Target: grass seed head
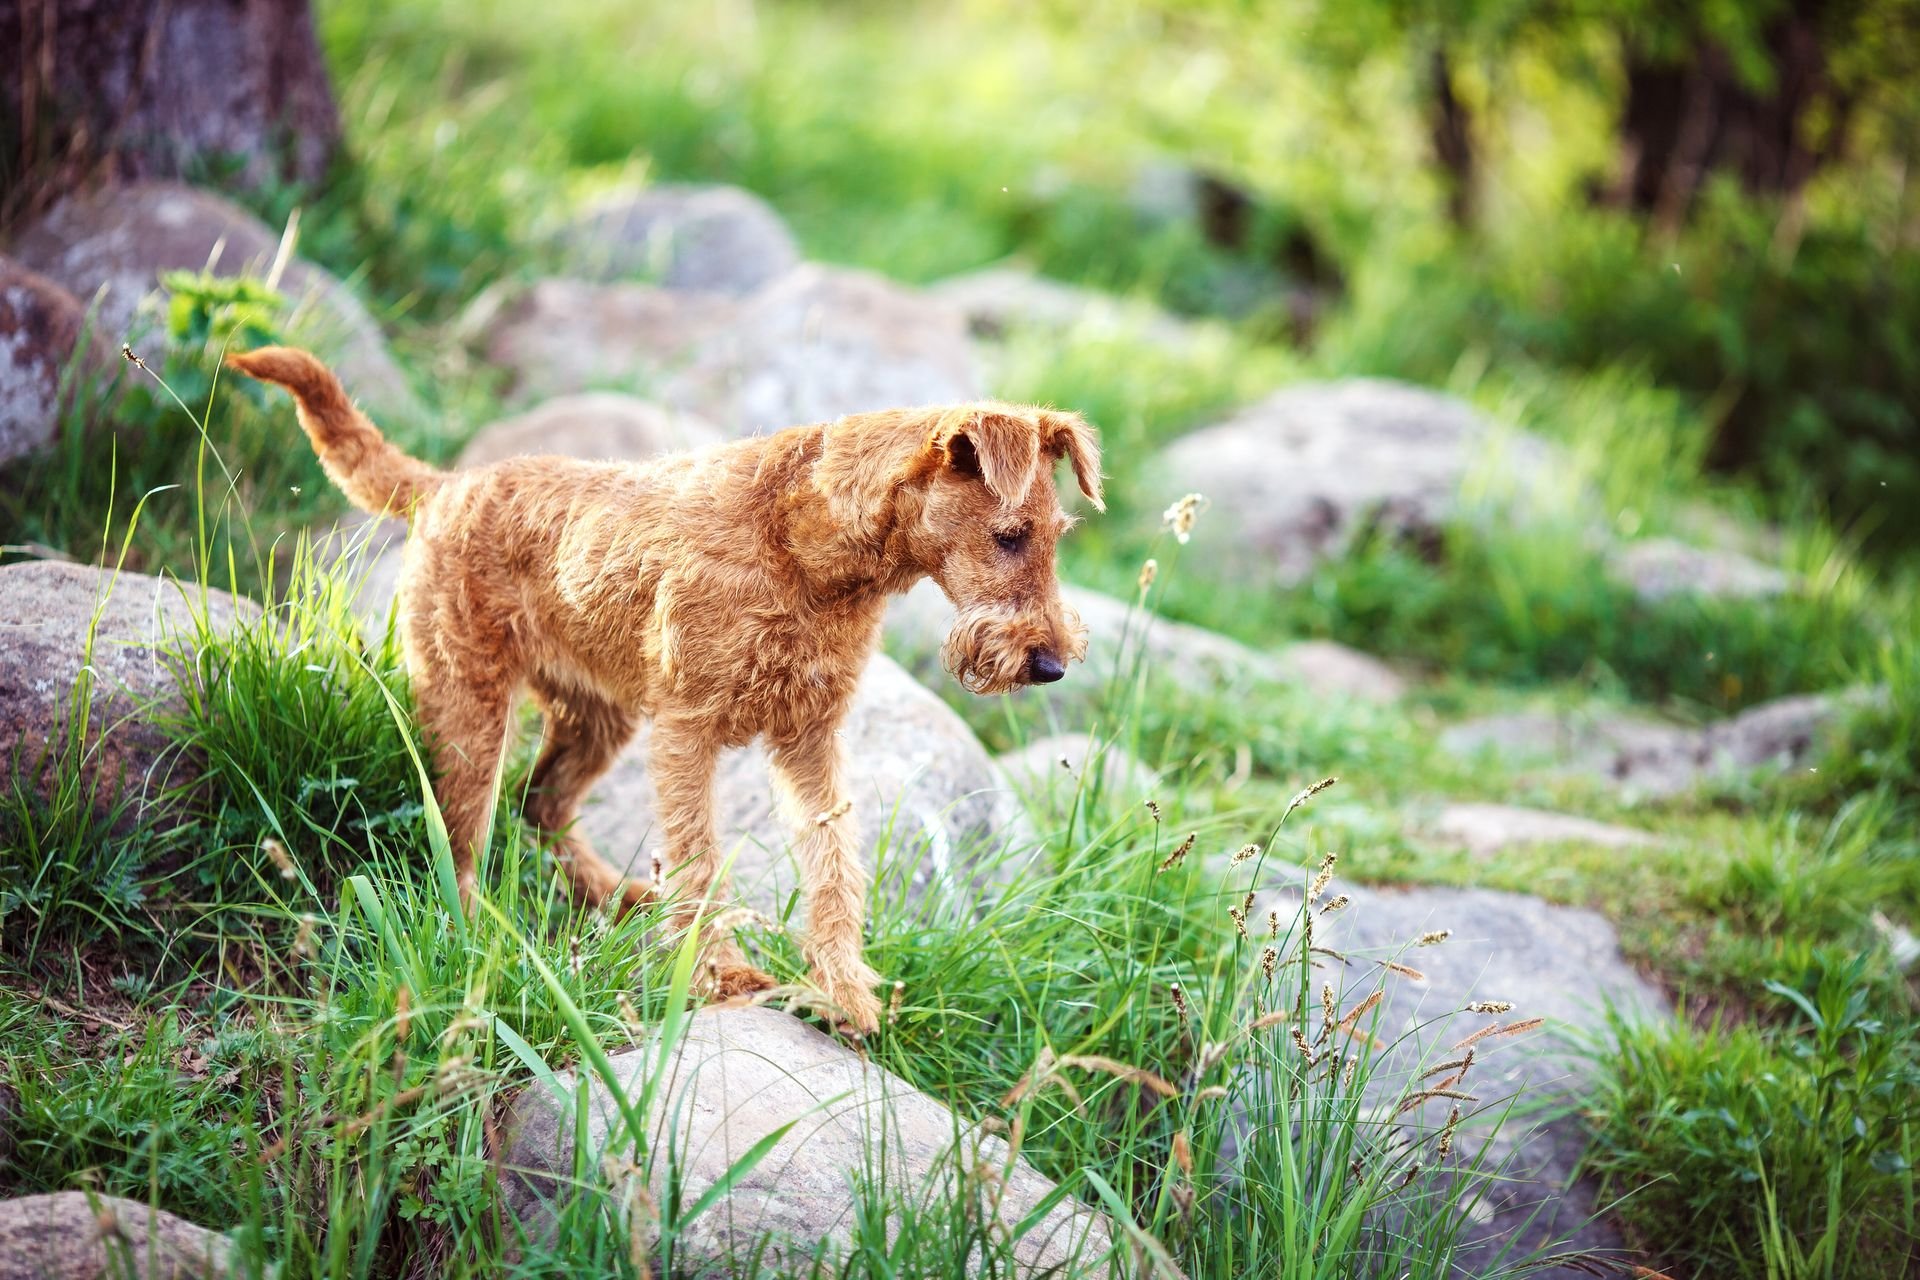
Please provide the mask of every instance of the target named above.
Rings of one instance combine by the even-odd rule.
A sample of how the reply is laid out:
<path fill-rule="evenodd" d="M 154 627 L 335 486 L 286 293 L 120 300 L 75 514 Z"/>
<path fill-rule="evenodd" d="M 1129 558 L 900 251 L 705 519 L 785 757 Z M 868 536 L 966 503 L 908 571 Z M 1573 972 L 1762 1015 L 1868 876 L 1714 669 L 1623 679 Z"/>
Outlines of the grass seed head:
<path fill-rule="evenodd" d="M 288 881 L 297 880 L 298 873 L 294 862 L 284 845 L 278 840 L 272 837 L 267 837 L 261 841 L 261 849 L 278 870 L 281 878 Z"/>
<path fill-rule="evenodd" d="M 1144 596 L 1153 584 L 1157 576 L 1158 570 L 1157 560 L 1150 558 L 1143 563 L 1138 576 L 1137 584 L 1139 592 Z"/>
<path fill-rule="evenodd" d="M 1161 808 L 1155 799 L 1147 799 L 1145 805 L 1153 822 L 1157 825 L 1162 821 L 1162 813 Z"/>
<path fill-rule="evenodd" d="M 1447 940 L 1451 935 L 1451 929 L 1441 929 L 1423 933 L 1417 940 L 1416 945 L 1422 947 L 1436 945 Z"/>
<path fill-rule="evenodd" d="M 1189 1011 L 1186 996 L 1180 984 L 1176 982 L 1169 984 L 1169 990 L 1172 1001 L 1182 1021 L 1185 1022 L 1189 1016 Z"/>
<path fill-rule="evenodd" d="M 1262 847 L 1256 843 L 1249 843 L 1242 846 L 1230 859 L 1229 866 L 1239 865 L 1258 856 Z"/>
<path fill-rule="evenodd" d="M 1205 499 L 1198 493 L 1188 493 L 1171 505 L 1163 514 L 1163 523 L 1173 534 L 1178 543 L 1184 545 L 1188 542 L 1200 508 Z"/>
<path fill-rule="evenodd" d="M 1330 900 L 1320 908 L 1321 915 L 1327 914 L 1341 910 L 1351 904 L 1351 897 L 1346 894 L 1341 894 Z"/>
<path fill-rule="evenodd" d="M 1512 1002 L 1500 1001 L 1476 1001 L 1465 1006 L 1465 1011 L 1470 1013 L 1487 1014 L 1501 1014 L 1511 1011 L 1514 1006 Z"/>
<path fill-rule="evenodd" d="M 1169 871 L 1178 865 L 1184 858 L 1194 845 L 1197 839 L 1197 831 L 1188 834 L 1169 856 L 1161 863 L 1158 870 L 1162 873 Z"/>

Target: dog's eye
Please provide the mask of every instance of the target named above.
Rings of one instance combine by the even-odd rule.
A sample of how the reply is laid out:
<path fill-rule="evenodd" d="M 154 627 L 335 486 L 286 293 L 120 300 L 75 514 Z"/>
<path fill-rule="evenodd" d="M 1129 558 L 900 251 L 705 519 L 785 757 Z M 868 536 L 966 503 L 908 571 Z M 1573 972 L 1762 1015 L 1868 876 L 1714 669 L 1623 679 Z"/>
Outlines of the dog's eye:
<path fill-rule="evenodd" d="M 1001 549 L 1010 552 L 1017 552 L 1025 546 L 1029 534 L 1025 529 L 1015 532 L 1001 532 L 994 535 L 995 541 Z"/>

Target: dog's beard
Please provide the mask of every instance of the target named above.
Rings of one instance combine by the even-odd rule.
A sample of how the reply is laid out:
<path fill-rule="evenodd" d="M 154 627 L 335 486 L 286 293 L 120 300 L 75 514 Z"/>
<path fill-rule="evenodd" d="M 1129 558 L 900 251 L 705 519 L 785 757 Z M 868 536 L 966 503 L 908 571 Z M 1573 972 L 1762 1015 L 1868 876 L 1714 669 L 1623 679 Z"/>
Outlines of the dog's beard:
<path fill-rule="evenodd" d="M 968 690 L 976 694 L 1001 694 L 1025 685 L 1031 650 L 1049 642 L 1046 627 L 1026 621 L 1015 611 L 989 604 L 972 606 L 960 610 L 941 649 L 942 665 Z"/>

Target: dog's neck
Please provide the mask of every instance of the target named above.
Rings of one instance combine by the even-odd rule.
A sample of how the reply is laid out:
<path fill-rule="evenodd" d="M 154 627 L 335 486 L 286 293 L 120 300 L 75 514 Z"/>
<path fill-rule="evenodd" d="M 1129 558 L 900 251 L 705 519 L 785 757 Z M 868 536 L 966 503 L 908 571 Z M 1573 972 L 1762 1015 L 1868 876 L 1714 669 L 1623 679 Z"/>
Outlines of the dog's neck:
<path fill-rule="evenodd" d="M 817 603 L 879 606 L 886 596 L 906 590 L 931 570 L 922 560 L 911 532 L 919 514 L 921 497 L 899 466 L 847 465 L 843 456 L 849 441 L 834 439 L 832 426 L 816 429 L 783 493 L 779 538 L 810 595 Z M 880 441 L 860 440 L 864 453 Z"/>

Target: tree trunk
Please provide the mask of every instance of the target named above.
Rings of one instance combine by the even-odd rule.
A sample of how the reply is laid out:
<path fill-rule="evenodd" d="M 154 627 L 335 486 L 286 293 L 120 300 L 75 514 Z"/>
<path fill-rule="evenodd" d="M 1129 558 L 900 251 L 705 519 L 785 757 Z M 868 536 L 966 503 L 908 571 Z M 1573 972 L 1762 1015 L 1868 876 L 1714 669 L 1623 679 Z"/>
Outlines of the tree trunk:
<path fill-rule="evenodd" d="M 0 138 L 4 138 L 5 193 L 0 193 L 0 216 L 15 216 L 97 172 L 114 177 L 197 177 L 231 164 L 249 185 L 276 181 L 319 182 L 340 139 L 337 115 L 307 0 L 0 0 Z"/>
<path fill-rule="evenodd" d="M 1843 148 L 1851 101 L 1832 81 L 1821 36 L 1819 0 L 1796 0 L 1768 27 L 1763 38 L 1772 70 L 1770 83 L 1755 89 L 1739 76 L 1725 50 L 1708 43 L 1697 43 L 1682 62 L 1652 60 L 1641 50 L 1628 54 L 1626 101 L 1619 128 L 1623 164 L 1615 200 L 1672 228 L 1684 221 L 1707 174 L 1718 170 L 1735 174 L 1750 193 L 1792 198 L 1823 165 L 1837 157 Z M 1807 124 L 1814 107 L 1825 105 L 1830 116 L 1824 137 L 1813 138 Z"/>
<path fill-rule="evenodd" d="M 1451 61 L 1444 44 L 1437 43 L 1431 53 L 1428 76 L 1429 127 L 1432 148 L 1446 184 L 1448 215 L 1455 226 L 1464 229 L 1473 225 L 1476 203 L 1476 160 L 1470 112 L 1455 92 Z"/>

